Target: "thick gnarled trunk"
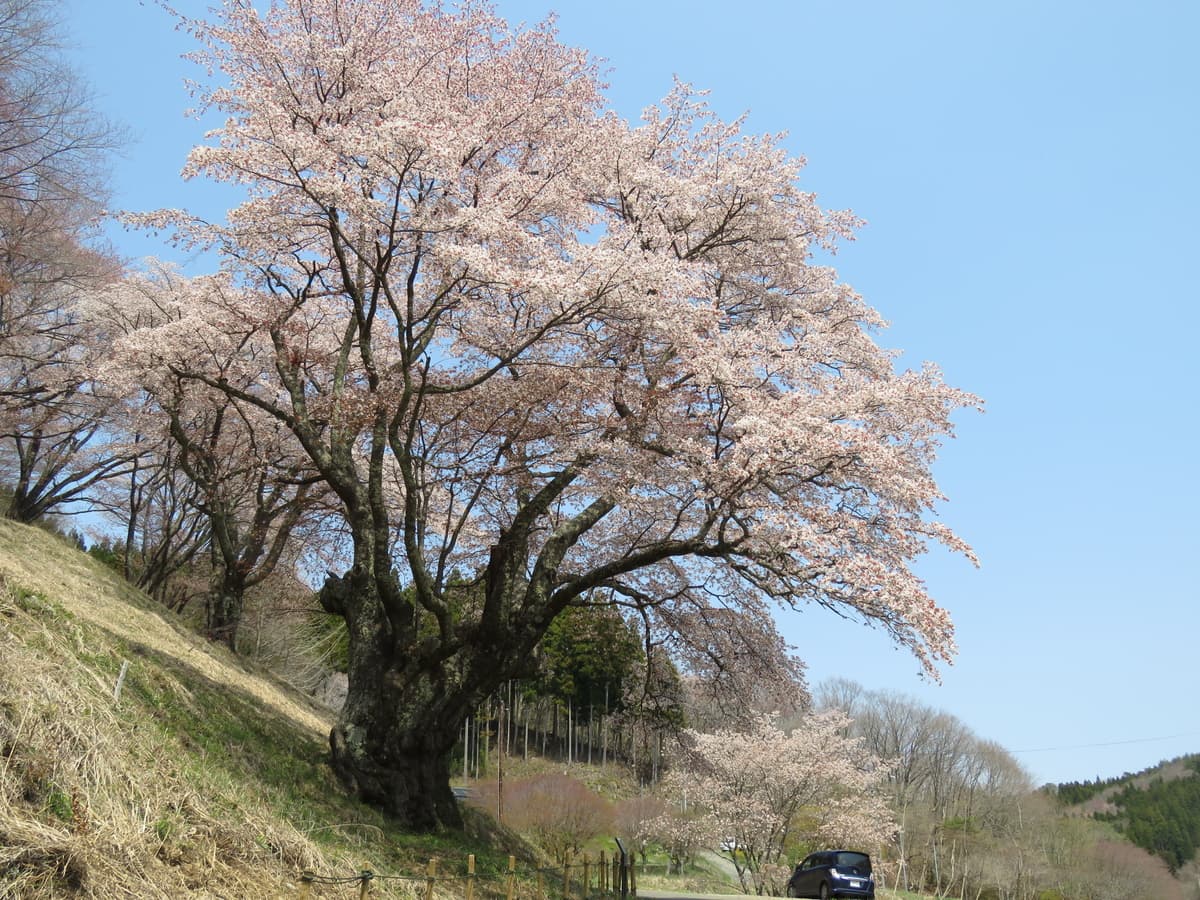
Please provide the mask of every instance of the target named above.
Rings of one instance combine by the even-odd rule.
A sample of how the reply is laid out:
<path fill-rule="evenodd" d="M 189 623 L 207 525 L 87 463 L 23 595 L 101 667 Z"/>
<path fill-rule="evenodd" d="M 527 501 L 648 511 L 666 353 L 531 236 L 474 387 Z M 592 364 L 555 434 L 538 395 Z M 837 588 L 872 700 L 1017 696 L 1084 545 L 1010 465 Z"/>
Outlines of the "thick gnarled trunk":
<path fill-rule="evenodd" d="M 411 634 L 397 639 L 394 626 L 385 613 L 377 581 L 367 573 L 370 566 L 357 566 L 341 578 L 329 578 L 319 595 L 325 610 L 345 616 L 351 643 L 347 698 L 330 736 L 331 764 L 342 783 L 363 801 L 385 810 L 413 829 L 422 831 L 462 827 L 461 815 L 450 789 L 450 757 L 469 712 L 499 685 L 508 669 L 505 659 L 495 654 L 482 654 L 474 647 L 448 655 L 435 649 L 436 641 L 413 641 Z"/>
<path fill-rule="evenodd" d="M 449 785 L 450 774 L 449 757 L 460 730 L 455 716 L 441 715 L 431 708 L 441 704 L 412 704 L 412 695 L 423 693 L 420 687 L 395 684 L 395 669 L 384 668 L 368 674 L 360 669 L 351 675 L 347 701 L 330 735 L 331 765 L 345 786 L 364 801 L 386 811 L 417 831 L 432 831 L 442 827 L 461 827 L 461 817 Z"/>

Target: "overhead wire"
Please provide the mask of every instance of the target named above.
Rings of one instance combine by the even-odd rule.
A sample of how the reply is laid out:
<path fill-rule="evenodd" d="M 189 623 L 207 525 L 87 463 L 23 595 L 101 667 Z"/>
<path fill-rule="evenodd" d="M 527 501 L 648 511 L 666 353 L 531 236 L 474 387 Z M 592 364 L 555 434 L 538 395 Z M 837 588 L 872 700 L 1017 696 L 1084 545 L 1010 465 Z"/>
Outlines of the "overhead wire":
<path fill-rule="evenodd" d="M 1162 736 L 1130 739 L 1102 742 L 1021 749 L 1007 751 L 1014 754 L 1045 752 L 1096 748 L 1125 745 L 1163 741 L 1186 737 L 1200 736 L 1200 731 L 1194 731 Z"/>

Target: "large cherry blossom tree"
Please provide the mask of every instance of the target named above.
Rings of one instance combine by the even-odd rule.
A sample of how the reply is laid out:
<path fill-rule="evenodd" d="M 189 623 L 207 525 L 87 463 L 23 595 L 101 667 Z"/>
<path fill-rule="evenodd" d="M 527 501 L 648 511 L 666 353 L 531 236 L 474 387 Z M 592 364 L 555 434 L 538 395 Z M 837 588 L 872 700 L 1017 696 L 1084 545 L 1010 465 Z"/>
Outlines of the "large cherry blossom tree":
<path fill-rule="evenodd" d="M 659 628 L 718 619 L 699 612 L 724 607 L 763 630 L 774 610 L 816 604 L 877 623 L 931 670 L 953 654 L 952 625 L 909 567 L 930 541 L 970 552 L 932 513 L 939 495 L 929 469 L 954 410 L 975 400 L 944 385 L 934 367 L 902 373 L 873 337 L 881 318 L 813 256 L 855 226 L 852 215 L 824 212 L 797 183 L 800 167 L 774 140 L 721 121 L 683 84 L 631 126 L 605 109 L 593 60 L 557 42 L 551 23 L 514 33 L 483 3 L 452 8 L 411 0 L 276 0 L 260 13 L 249 0 L 226 0 L 210 21 L 182 19 L 203 47 L 196 56 L 223 79 L 200 95 L 227 118 L 190 157 L 185 172 L 241 185 L 247 198 L 216 225 L 168 210 L 140 220 L 217 249 L 224 271 L 197 294 L 183 320 L 153 335 L 132 336 L 177 378 L 206 385 L 271 416 L 290 430 L 339 501 L 353 544 L 352 560 L 320 593 L 325 608 L 345 617 L 350 633 L 349 696 L 331 737 L 333 767 L 352 789 L 420 828 L 459 820 L 448 784 L 448 756 L 468 712 L 503 680 L 520 674 L 550 622 L 572 603 L 604 593 Z M 270 376 L 250 381 L 208 365 L 234 348 Z M 477 580 L 479 603 L 459 603 L 463 575 Z"/>

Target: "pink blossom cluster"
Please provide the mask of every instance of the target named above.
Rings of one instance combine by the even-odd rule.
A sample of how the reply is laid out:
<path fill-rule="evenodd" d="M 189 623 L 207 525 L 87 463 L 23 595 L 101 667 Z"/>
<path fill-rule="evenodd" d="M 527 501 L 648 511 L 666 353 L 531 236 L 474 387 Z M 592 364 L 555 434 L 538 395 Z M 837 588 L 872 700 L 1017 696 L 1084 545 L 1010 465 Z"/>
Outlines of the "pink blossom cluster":
<path fill-rule="evenodd" d="M 955 653 L 952 625 L 910 566 L 933 543 L 971 557 L 970 549 L 935 517 L 939 494 L 930 469 L 954 412 L 979 401 L 944 384 L 935 366 L 898 373 L 894 354 L 875 343 L 882 318 L 813 253 L 853 234 L 854 215 L 826 212 L 798 184 L 802 161 L 788 157 L 778 140 L 717 119 L 698 92 L 681 83 L 633 125 L 606 111 L 594 60 L 557 42 L 552 23 L 514 33 L 485 5 L 471 3 L 454 12 L 414 0 L 279 0 L 260 13 L 247 0 L 225 0 L 214 21 L 180 19 L 205 48 L 196 57 L 224 80 L 199 96 L 227 118 L 189 158 L 185 174 L 242 185 L 248 198 L 216 225 L 166 211 L 143 219 L 220 250 L 223 272 L 205 279 L 147 276 L 108 295 L 131 318 L 148 303 L 157 309 L 120 341 L 115 358 L 149 381 L 165 374 L 219 391 L 279 423 L 346 504 L 392 535 L 405 582 L 416 585 L 418 602 L 446 623 L 445 573 L 484 571 L 502 544 L 527 592 L 505 593 L 503 616 L 540 620 L 597 588 L 643 612 L 651 627 L 680 634 L 715 609 L 738 610 L 765 623 L 776 608 L 827 607 L 879 624 L 932 674 Z"/>

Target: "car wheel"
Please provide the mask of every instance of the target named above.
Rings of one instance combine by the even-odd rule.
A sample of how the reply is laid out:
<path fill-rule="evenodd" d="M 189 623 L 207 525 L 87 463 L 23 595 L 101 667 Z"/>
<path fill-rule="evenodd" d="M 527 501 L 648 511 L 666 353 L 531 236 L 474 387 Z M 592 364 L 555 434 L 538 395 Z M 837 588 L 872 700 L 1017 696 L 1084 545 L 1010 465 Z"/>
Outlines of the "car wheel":
<path fill-rule="evenodd" d="M 785 895 L 788 898 L 795 898 L 798 896 L 794 887 L 790 883 L 786 886 Z"/>
<path fill-rule="evenodd" d="M 823 882 L 820 886 L 819 890 L 819 894 L 820 900 L 829 900 L 830 895 L 829 888 L 827 884 Z"/>

